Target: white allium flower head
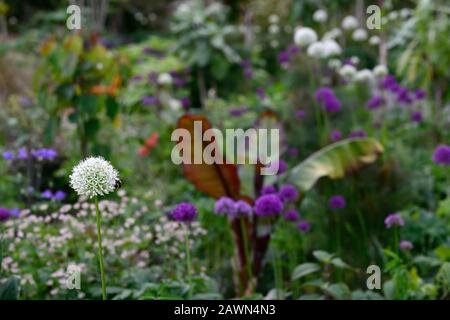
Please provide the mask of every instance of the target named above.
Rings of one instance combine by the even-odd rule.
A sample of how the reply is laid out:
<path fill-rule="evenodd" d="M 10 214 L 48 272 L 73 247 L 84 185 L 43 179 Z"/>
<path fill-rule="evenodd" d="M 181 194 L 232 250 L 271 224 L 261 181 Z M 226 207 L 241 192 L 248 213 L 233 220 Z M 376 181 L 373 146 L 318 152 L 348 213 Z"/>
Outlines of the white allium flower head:
<path fill-rule="evenodd" d="M 342 62 L 338 59 L 334 58 L 336 59 L 330 59 L 328 63 L 328 67 L 334 70 L 338 70 L 342 65 Z"/>
<path fill-rule="evenodd" d="M 411 16 L 411 9 L 407 8 L 404 8 L 400 10 L 400 17 L 403 18 L 407 18 L 410 14 Z"/>
<path fill-rule="evenodd" d="M 346 80 L 349 81 L 353 79 L 357 71 L 355 67 L 351 65 L 347 64 L 343 66 L 339 71 L 340 76 Z"/>
<path fill-rule="evenodd" d="M 317 41 L 318 37 L 316 32 L 312 29 L 307 27 L 300 27 L 296 29 L 294 36 L 294 43 L 302 47 L 306 47 L 312 43 Z"/>
<path fill-rule="evenodd" d="M 102 196 L 114 191 L 115 189 L 116 182 L 119 178 L 118 172 L 108 161 L 101 157 L 88 157 L 80 162 L 78 165 L 74 167 L 71 175 L 70 176 L 70 186 L 76 191 L 79 196 L 85 196 L 91 198 L 95 196 Z"/>
<path fill-rule="evenodd" d="M 400 14 L 396 11 L 391 11 L 388 15 L 388 19 L 392 21 L 394 21 L 398 19 L 399 15 Z"/>
<path fill-rule="evenodd" d="M 363 41 L 367 40 L 368 36 L 368 34 L 366 30 L 361 28 L 359 28 L 355 30 L 352 35 L 352 39 L 355 41 Z"/>
<path fill-rule="evenodd" d="M 346 30 L 352 30 L 358 27 L 358 21 L 356 17 L 349 15 L 344 18 L 342 22 L 342 28 Z"/>
<path fill-rule="evenodd" d="M 274 34 L 275 34 L 279 33 L 280 29 L 280 28 L 277 24 L 273 24 L 269 26 L 269 33 Z"/>
<path fill-rule="evenodd" d="M 388 70 L 386 66 L 384 65 L 378 65 L 374 67 L 373 72 L 374 76 L 380 78 L 386 76 L 388 74 Z"/>
<path fill-rule="evenodd" d="M 372 45 L 378 45 L 380 42 L 380 37 L 376 35 L 375 35 L 369 38 L 369 44 Z"/>
<path fill-rule="evenodd" d="M 320 41 L 323 43 L 325 52 L 324 53 L 323 57 L 328 57 L 338 55 L 342 53 L 342 50 L 338 43 L 335 40 L 331 39 L 326 39 L 328 40 Z"/>
<path fill-rule="evenodd" d="M 172 76 L 168 73 L 161 73 L 158 77 L 157 82 L 161 85 L 170 85 L 172 82 Z"/>
<path fill-rule="evenodd" d="M 341 29 L 337 28 L 334 28 L 326 32 L 325 33 L 322 38 L 323 40 L 334 39 L 341 36 L 342 34 L 342 33 Z"/>
<path fill-rule="evenodd" d="M 363 69 L 359 71 L 358 71 L 355 76 L 355 81 L 364 83 L 365 82 L 371 82 L 373 79 L 373 75 L 371 71 L 367 69 Z"/>
<path fill-rule="evenodd" d="M 277 24 L 279 21 L 279 16 L 275 14 L 271 14 L 268 19 L 269 21 L 269 23 L 273 24 Z"/>
<path fill-rule="evenodd" d="M 313 15 L 313 20 L 317 22 L 326 22 L 328 18 L 328 15 L 326 11 L 322 9 L 318 9 L 320 10 L 315 11 Z"/>
<path fill-rule="evenodd" d="M 315 42 L 310 45 L 309 46 L 307 50 L 307 54 L 312 57 L 319 58 L 323 58 L 325 57 L 326 49 L 324 43 L 320 41 L 316 42 Z"/>

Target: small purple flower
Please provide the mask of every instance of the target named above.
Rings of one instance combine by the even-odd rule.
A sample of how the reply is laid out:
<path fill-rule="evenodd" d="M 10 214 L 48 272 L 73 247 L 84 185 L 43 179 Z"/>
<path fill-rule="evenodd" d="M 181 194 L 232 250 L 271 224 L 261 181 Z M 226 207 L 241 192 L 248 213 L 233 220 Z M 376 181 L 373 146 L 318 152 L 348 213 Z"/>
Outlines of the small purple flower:
<path fill-rule="evenodd" d="M 197 214 L 197 210 L 195 206 L 189 203 L 183 202 L 185 203 L 180 203 L 172 210 L 171 215 L 172 219 L 173 219 L 180 222 L 187 222 L 185 223 L 191 222 L 196 218 Z"/>
<path fill-rule="evenodd" d="M 306 233 L 310 230 L 311 226 L 309 222 L 305 220 L 301 220 L 298 224 L 297 226 L 300 231 L 304 233 Z"/>
<path fill-rule="evenodd" d="M 260 87 L 256 88 L 256 93 L 259 97 L 260 99 L 264 99 L 265 97 L 265 93 L 264 88 Z"/>
<path fill-rule="evenodd" d="M 334 210 L 337 209 L 341 209 L 346 207 L 346 201 L 344 197 L 340 195 L 333 195 L 335 196 L 331 196 L 328 203 L 330 208 Z"/>
<path fill-rule="evenodd" d="M 229 114 L 234 117 L 236 117 L 240 116 L 246 112 L 247 110 L 243 108 L 230 108 L 229 110 Z"/>
<path fill-rule="evenodd" d="M 404 225 L 404 221 L 400 214 L 394 213 L 393 214 L 389 214 L 385 219 L 384 222 L 387 228 L 395 227 L 396 226 L 400 227 Z"/>
<path fill-rule="evenodd" d="M 421 100 L 425 98 L 426 94 L 426 92 L 422 89 L 416 89 L 414 93 L 415 97 L 417 100 Z"/>
<path fill-rule="evenodd" d="M 3 152 L 3 158 L 6 160 L 14 160 L 15 156 L 13 152 L 11 151 L 7 151 Z"/>
<path fill-rule="evenodd" d="M 11 217 L 12 216 L 13 216 L 17 218 L 20 216 L 20 209 L 18 208 L 14 208 L 10 210 Z"/>
<path fill-rule="evenodd" d="M 183 97 L 180 101 L 183 108 L 186 109 L 190 106 L 190 101 L 189 97 Z"/>
<path fill-rule="evenodd" d="M 245 68 L 244 71 L 244 77 L 248 79 L 251 79 L 253 76 L 253 72 L 251 68 Z"/>
<path fill-rule="evenodd" d="M 241 67 L 245 69 L 246 68 L 251 68 L 251 60 L 249 59 L 242 59 L 239 64 L 240 64 Z"/>
<path fill-rule="evenodd" d="M 342 133 L 338 130 L 333 130 L 330 134 L 330 140 L 335 141 L 333 142 L 340 140 L 342 137 Z"/>
<path fill-rule="evenodd" d="M 411 113 L 411 121 L 418 123 L 420 123 L 421 122 L 423 118 L 422 116 L 422 112 L 418 111 L 415 111 Z"/>
<path fill-rule="evenodd" d="M 181 88 L 179 87 L 184 87 L 187 83 L 188 82 L 184 79 L 177 76 L 178 77 L 174 77 L 173 81 L 175 86 Z"/>
<path fill-rule="evenodd" d="M 276 186 L 271 185 L 263 187 L 261 191 L 261 195 L 264 195 L 273 194 L 277 193 L 277 191 L 275 187 Z"/>
<path fill-rule="evenodd" d="M 24 148 L 20 148 L 18 151 L 18 155 L 17 155 L 19 159 L 24 160 L 28 158 L 28 153 L 26 149 Z"/>
<path fill-rule="evenodd" d="M 289 209 L 284 215 L 285 220 L 288 221 L 297 221 L 299 219 L 300 215 L 298 211 L 294 209 Z"/>
<path fill-rule="evenodd" d="M 292 147 L 290 147 L 287 152 L 289 156 L 293 157 L 297 157 L 299 155 L 299 151 L 298 148 Z"/>
<path fill-rule="evenodd" d="M 247 202 L 242 200 L 237 200 L 239 201 L 235 202 L 235 207 L 236 215 L 239 216 L 250 216 L 252 213 L 252 208 Z"/>
<path fill-rule="evenodd" d="M 324 103 L 325 109 L 328 112 L 337 112 L 341 110 L 341 103 L 337 98 L 333 96 L 333 97 L 326 99 Z"/>
<path fill-rule="evenodd" d="M 434 152 L 432 159 L 434 163 L 439 164 L 446 165 L 450 165 L 450 146 L 448 145 L 442 144 L 438 146 L 437 146 Z"/>
<path fill-rule="evenodd" d="M 287 169 L 288 166 L 287 165 L 285 161 L 281 159 L 278 161 L 278 165 L 279 171 L 278 169 L 278 174 L 280 174 L 284 173 Z"/>
<path fill-rule="evenodd" d="M 0 221 L 6 221 L 11 215 L 11 214 L 10 210 L 9 210 L 5 208 L 0 207 Z"/>
<path fill-rule="evenodd" d="M 215 202 L 214 211 L 217 214 L 222 215 L 235 216 L 236 214 L 236 208 L 235 201 L 232 199 L 228 197 L 221 197 Z"/>
<path fill-rule="evenodd" d="M 367 102 L 366 107 L 369 109 L 376 109 L 380 107 L 384 102 L 384 100 L 382 96 L 375 95 L 377 96 L 374 96 Z"/>
<path fill-rule="evenodd" d="M 65 192 L 60 190 L 61 191 L 57 191 L 53 196 L 53 199 L 57 201 L 61 201 L 65 199 L 66 195 L 66 193 Z"/>
<path fill-rule="evenodd" d="M 50 149 L 38 149 L 36 150 L 32 150 L 31 152 L 32 156 L 40 160 L 51 160 L 57 157 L 58 156 L 58 152 L 56 150 Z"/>
<path fill-rule="evenodd" d="M 279 198 L 285 203 L 288 202 L 293 202 L 297 199 L 299 194 L 297 190 L 294 186 L 289 184 L 282 185 L 278 193 Z"/>
<path fill-rule="evenodd" d="M 322 88 L 318 88 L 315 93 L 315 97 L 318 102 L 323 103 L 328 99 L 334 97 L 334 94 L 331 88 L 325 87 L 320 87 Z"/>
<path fill-rule="evenodd" d="M 351 132 L 350 133 L 348 137 L 351 138 L 363 138 L 367 136 L 366 132 L 362 129 L 356 129 L 358 130 L 354 130 Z"/>
<path fill-rule="evenodd" d="M 283 209 L 283 204 L 282 202 L 277 195 L 271 194 L 267 195 L 264 195 L 258 198 L 255 203 L 255 214 L 258 216 L 266 217 L 267 216 L 272 216 L 280 214 Z"/>
<path fill-rule="evenodd" d="M 142 80 L 142 76 L 141 75 L 138 75 L 134 76 L 130 78 L 130 82 L 137 82 Z"/>
<path fill-rule="evenodd" d="M 413 249 L 413 245 L 410 241 L 406 240 L 401 240 L 399 244 L 399 248 L 404 251 L 408 251 L 412 249 Z"/>
<path fill-rule="evenodd" d="M 382 85 L 384 89 L 391 90 L 398 86 L 397 82 L 394 76 L 390 75 L 386 75 L 382 82 Z"/>
<path fill-rule="evenodd" d="M 412 103 L 413 101 L 413 100 L 409 93 L 408 89 L 401 87 L 400 87 L 397 92 L 397 101 L 400 103 L 408 105 Z"/>
<path fill-rule="evenodd" d="M 159 103 L 159 99 L 157 97 L 151 96 L 144 96 L 141 101 L 143 105 L 155 105 Z"/>
<path fill-rule="evenodd" d="M 289 46 L 287 50 L 290 55 L 292 55 L 296 54 L 300 52 L 300 48 L 295 45 L 296 44 L 293 44 L 289 45 Z"/>
<path fill-rule="evenodd" d="M 282 65 L 283 65 L 289 62 L 290 56 L 288 52 L 286 51 L 281 51 L 278 55 L 278 62 Z"/>
<path fill-rule="evenodd" d="M 51 190 L 48 189 L 44 191 L 41 195 L 42 198 L 47 199 L 52 199 L 53 197 L 53 192 L 52 194 Z"/>
<path fill-rule="evenodd" d="M 295 113 L 295 117 L 298 119 L 301 119 L 305 117 L 306 113 L 304 110 L 299 109 L 299 111 L 298 109 Z"/>
<path fill-rule="evenodd" d="M 19 101 L 20 104 L 25 107 L 31 106 L 33 102 L 29 97 L 25 96 L 20 96 Z"/>

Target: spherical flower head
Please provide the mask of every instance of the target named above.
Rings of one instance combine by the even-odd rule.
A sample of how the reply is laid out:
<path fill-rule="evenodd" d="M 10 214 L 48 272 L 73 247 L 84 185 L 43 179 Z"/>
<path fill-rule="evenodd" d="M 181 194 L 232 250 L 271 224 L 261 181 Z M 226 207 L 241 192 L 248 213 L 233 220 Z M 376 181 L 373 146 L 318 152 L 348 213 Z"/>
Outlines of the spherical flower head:
<path fill-rule="evenodd" d="M 368 69 L 363 69 L 359 71 L 358 71 L 355 76 L 355 81 L 361 83 L 370 83 L 373 79 L 374 78 L 372 73 L 373 72 Z"/>
<path fill-rule="evenodd" d="M 246 201 L 242 200 L 237 200 L 239 201 L 235 202 L 235 207 L 236 215 L 239 216 L 250 216 L 252 213 L 252 208 Z"/>
<path fill-rule="evenodd" d="M 172 80 L 172 76 L 168 73 L 162 73 L 158 76 L 157 81 L 160 85 L 168 85 L 172 84 L 173 78 Z"/>
<path fill-rule="evenodd" d="M 380 42 L 380 37 L 375 35 L 373 37 L 372 35 L 369 39 L 369 44 L 374 46 L 379 44 Z"/>
<path fill-rule="evenodd" d="M 11 213 L 9 209 L 4 208 L 0 207 L 0 221 L 6 221 L 11 215 Z"/>
<path fill-rule="evenodd" d="M 3 152 L 3 158 L 6 160 L 14 160 L 15 156 L 13 152 L 11 151 L 7 151 Z"/>
<path fill-rule="evenodd" d="M 318 37 L 316 33 L 313 29 L 306 27 L 301 27 L 296 29 L 294 36 L 294 43 L 301 47 L 305 47 L 317 41 Z"/>
<path fill-rule="evenodd" d="M 333 195 L 335 196 L 331 196 L 329 200 L 329 207 L 334 210 L 336 209 L 340 209 L 345 208 L 346 204 L 346 201 L 344 197 L 340 195 Z"/>
<path fill-rule="evenodd" d="M 306 113 L 304 110 L 300 109 L 301 110 L 297 110 L 295 113 L 295 117 L 298 119 L 301 119 L 305 117 Z"/>
<path fill-rule="evenodd" d="M 197 210 L 195 206 L 189 203 L 184 202 L 186 203 L 180 203 L 172 210 L 171 215 L 172 219 L 173 219 L 180 222 L 184 222 L 186 223 L 191 222 L 196 218 L 197 214 Z"/>
<path fill-rule="evenodd" d="M 314 42 L 308 46 L 307 53 L 310 57 L 317 58 L 325 58 L 327 53 L 325 44 L 323 42 L 319 41 L 315 42 Z"/>
<path fill-rule="evenodd" d="M 414 93 L 417 100 L 421 100 L 425 98 L 426 94 L 426 92 L 422 89 L 416 89 Z"/>
<path fill-rule="evenodd" d="M 446 165 L 450 165 L 450 146 L 448 145 L 440 144 L 435 150 L 432 159 L 434 163 L 439 164 Z"/>
<path fill-rule="evenodd" d="M 354 31 L 352 35 L 352 39 L 355 41 L 364 41 L 368 38 L 368 34 L 366 30 L 361 28 L 359 28 Z"/>
<path fill-rule="evenodd" d="M 326 11 L 322 9 L 318 9 L 320 10 L 315 11 L 313 15 L 313 20 L 316 22 L 323 23 L 321 22 L 326 22 L 328 18 L 328 15 Z"/>
<path fill-rule="evenodd" d="M 351 81 L 354 77 L 355 76 L 357 71 L 355 67 L 353 65 L 349 64 L 345 64 L 339 71 L 339 74 L 343 79 L 347 81 Z"/>
<path fill-rule="evenodd" d="M 310 230 L 311 226 L 309 222 L 305 220 L 301 220 L 298 224 L 297 226 L 300 231 L 304 233 L 306 233 Z"/>
<path fill-rule="evenodd" d="M 383 96 L 375 95 L 367 102 L 366 107 L 371 110 L 379 108 L 384 102 Z"/>
<path fill-rule="evenodd" d="M 386 76 L 388 74 L 388 70 L 386 66 L 384 65 L 376 65 L 373 70 L 373 74 L 378 78 L 382 78 Z"/>
<path fill-rule="evenodd" d="M 340 140 L 342 138 L 342 134 L 341 131 L 337 130 L 333 130 L 330 134 L 330 137 L 331 141 L 335 142 L 336 141 Z"/>
<path fill-rule="evenodd" d="M 293 202 L 297 199 L 299 194 L 297 190 L 294 186 L 290 184 L 282 185 L 278 193 L 279 198 L 285 203 L 288 202 Z"/>
<path fill-rule="evenodd" d="M 236 210 L 235 201 L 232 199 L 228 197 L 221 197 L 215 202 L 214 211 L 216 214 L 221 215 L 235 216 L 236 214 Z"/>
<path fill-rule="evenodd" d="M 423 118 L 422 113 L 421 111 L 415 111 L 411 113 L 411 121 L 418 123 L 420 123 L 421 122 Z"/>
<path fill-rule="evenodd" d="M 261 195 L 264 195 L 273 194 L 277 193 L 277 191 L 275 187 L 276 186 L 271 185 L 263 187 L 261 191 Z"/>
<path fill-rule="evenodd" d="M 285 220 L 288 221 L 297 221 L 299 219 L 300 215 L 298 211 L 294 209 L 289 209 L 284 215 Z"/>
<path fill-rule="evenodd" d="M 77 166 L 74 167 L 70 178 L 70 186 L 76 191 L 79 196 L 85 196 L 89 198 L 106 195 L 114 191 L 116 187 L 116 183 L 119 179 L 119 175 L 116 169 L 107 161 L 101 157 L 89 157 L 80 162 Z"/>
<path fill-rule="evenodd" d="M 345 30 L 351 30 L 357 28 L 359 23 L 356 17 L 350 15 L 345 17 L 342 22 L 342 28 Z"/>
<path fill-rule="evenodd" d="M 278 196 L 273 194 L 268 194 L 270 195 L 264 195 L 258 198 L 255 203 L 255 214 L 258 216 L 266 217 L 267 216 L 272 216 L 280 214 L 283 209 L 283 204 L 279 197 Z"/>
<path fill-rule="evenodd" d="M 367 136 L 366 132 L 362 129 L 359 129 L 351 131 L 348 137 L 351 138 L 363 138 Z"/>
<path fill-rule="evenodd" d="M 61 201 L 65 199 L 66 195 L 66 193 L 65 192 L 60 190 L 60 191 L 55 192 L 53 196 L 53 199 L 59 201 Z"/>
<path fill-rule="evenodd" d="M 323 57 L 326 58 L 337 55 L 340 55 L 342 52 L 342 50 L 340 46 L 335 40 L 331 39 L 326 39 L 328 40 L 323 40 L 322 42 L 324 46 L 324 52 Z"/>
<path fill-rule="evenodd" d="M 41 194 L 42 198 L 47 199 L 51 199 L 53 197 L 53 193 L 48 189 L 46 190 Z"/>
<path fill-rule="evenodd" d="M 397 227 L 401 227 L 404 225 L 404 221 L 400 214 L 394 213 L 387 216 L 384 221 L 386 227 L 388 228 Z"/>
<path fill-rule="evenodd" d="M 408 251 L 413 249 L 413 245 L 410 241 L 406 240 L 401 240 L 399 244 L 399 248 L 404 251 Z"/>

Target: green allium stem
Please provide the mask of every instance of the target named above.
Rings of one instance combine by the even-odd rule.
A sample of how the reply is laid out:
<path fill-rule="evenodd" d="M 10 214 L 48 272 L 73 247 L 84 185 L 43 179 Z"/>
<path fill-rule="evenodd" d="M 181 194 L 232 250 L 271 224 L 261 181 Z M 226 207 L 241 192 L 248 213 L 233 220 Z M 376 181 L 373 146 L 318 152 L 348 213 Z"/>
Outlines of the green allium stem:
<path fill-rule="evenodd" d="M 188 282 L 189 286 L 188 297 L 190 300 L 192 297 L 192 272 L 191 263 L 190 252 L 189 233 L 189 228 L 190 227 L 186 226 L 185 240 L 186 258 L 187 267 L 188 277 Z"/>
<path fill-rule="evenodd" d="M 248 284 L 252 285 L 251 284 L 253 280 L 252 263 L 250 254 L 249 241 L 247 231 L 243 217 L 240 217 L 240 224 L 242 235 L 244 248 L 244 252 L 246 261 L 246 267 L 248 275 Z"/>
<path fill-rule="evenodd" d="M 96 195 L 95 197 L 96 217 L 97 225 L 97 229 L 98 251 L 98 255 L 100 270 L 101 275 L 102 295 L 102 299 L 106 301 L 106 297 L 105 276 L 104 272 L 103 251 L 102 246 L 101 225 L 101 219 L 98 201 L 98 197 Z"/>

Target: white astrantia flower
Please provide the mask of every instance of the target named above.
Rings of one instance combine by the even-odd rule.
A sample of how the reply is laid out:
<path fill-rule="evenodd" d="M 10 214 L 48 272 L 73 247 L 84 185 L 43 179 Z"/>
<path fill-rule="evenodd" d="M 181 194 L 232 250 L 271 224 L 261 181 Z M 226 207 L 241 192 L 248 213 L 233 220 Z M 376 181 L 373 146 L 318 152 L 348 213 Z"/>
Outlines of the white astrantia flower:
<path fill-rule="evenodd" d="M 369 38 L 369 44 L 372 45 L 378 45 L 380 42 L 380 37 L 375 35 Z"/>
<path fill-rule="evenodd" d="M 376 65 L 373 70 L 373 75 L 374 73 L 375 77 L 381 78 L 387 75 L 388 74 L 388 70 L 386 66 L 384 65 Z"/>
<path fill-rule="evenodd" d="M 325 51 L 326 49 L 324 43 L 320 41 L 316 42 L 315 42 L 310 45 L 309 46 L 307 50 L 307 54 L 312 57 L 319 58 L 324 58 L 325 56 Z"/>
<path fill-rule="evenodd" d="M 351 65 L 347 64 L 346 63 L 339 71 L 339 75 L 344 79 L 348 81 L 354 80 L 353 79 L 357 71 L 355 67 Z"/>
<path fill-rule="evenodd" d="M 362 82 L 360 83 L 371 82 L 373 79 L 373 75 L 371 71 L 367 69 L 363 69 L 359 71 L 358 71 L 355 76 L 354 78 L 356 82 Z"/>
<path fill-rule="evenodd" d="M 316 33 L 313 29 L 306 27 L 300 27 L 296 29 L 294 36 L 294 42 L 301 47 L 305 47 L 317 41 L 318 37 Z"/>
<path fill-rule="evenodd" d="M 322 9 L 318 9 L 320 10 L 315 11 L 313 15 L 313 20 L 320 23 L 325 22 L 327 21 L 328 17 L 328 15 L 326 11 Z"/>
<path fill-rule="evenodd" d="M 172 76 L 168 73 L 161 73 L 158 77 L 157 82 L 161 85 L 170 85 L 172 82 Z"/>
<path fill-rule="evenodd" d="M 353 16 L 350 15 L 345 17 L 342 22 L 342 28 L 346 30 L 352 30 L 358 27 L 359 24 L 357 18 Z"/>
<path fill-rule="evenodd" d="M 355 30 L 352 35 L 352 39 L 355 41 L 363 41 L 367 40 L 368 36 L 368 34 L 366 30 L 361 28 L 359 28 Z"/>
<path fill-rule="evenodd" d="M 71 175 L 70 176 L 70 186 L 76 191 L 79 196 L 85 196 L 91 198 L 95 196 L 100 196 L 108 194 L 112 192 L 116 189 L 116 184 L 119 179 L 118 171 L 107 161 L 101 157 L 88 157 L 80 162 L 77 166 L 74 167 Z"/>

